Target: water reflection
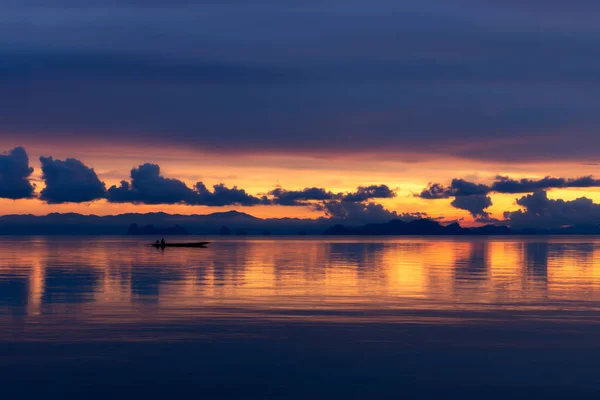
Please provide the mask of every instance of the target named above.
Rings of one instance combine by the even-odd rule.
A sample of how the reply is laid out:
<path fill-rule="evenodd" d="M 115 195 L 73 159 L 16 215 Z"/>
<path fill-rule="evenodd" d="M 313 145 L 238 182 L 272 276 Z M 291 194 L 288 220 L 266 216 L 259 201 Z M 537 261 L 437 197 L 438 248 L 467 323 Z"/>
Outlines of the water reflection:
<path fill-rule="evenodd" d="M 0 262 L 0 315 L 27 318 L 69 313 L 83 319 L 101 316 L 106 320 L 125 321 L 149 315 L 153 318 L 240 317 L 244 312 L 265 317 L 293 312 L 310 319 L 316 309 L 347 317 L 347 312 L 399 309 L 447 310 L 452 309 L 510 308 L 543 300 L 541 307 L 560 307 L 555 300 L 591 302 L 600 299 L 597 289 L 600 282 L 598 251 L 599 241 L 592 238 L 577 238 L 429 239 L 413 238 L 369 240 L 365 242 L 348 240 L 219 240 L 206 249 L 176 249 L 157 252 L 135 239 L 107 238 L 10 238 L 0 243 L 3 258 Z"/>
<path fill-rule="evenodd" d="M 42 304 L 65 303 L 81 303 L 94 301 L 94 293 L 99 285 L 100 278 L 98 273 L 92 268 L 80 267 L 66 269 L 53 267 L 47 267 L 44 272 Z"/>
<path fill-rule="evenodd" d="M 28 301 L 29 287 L 29 279 L 26 277 L 8 273 L 10 274 L 3 274 L 0 278 L 0 308 L 8 309 L 10 313 L 18 315 L 19 314 L 25 314 Z"/>

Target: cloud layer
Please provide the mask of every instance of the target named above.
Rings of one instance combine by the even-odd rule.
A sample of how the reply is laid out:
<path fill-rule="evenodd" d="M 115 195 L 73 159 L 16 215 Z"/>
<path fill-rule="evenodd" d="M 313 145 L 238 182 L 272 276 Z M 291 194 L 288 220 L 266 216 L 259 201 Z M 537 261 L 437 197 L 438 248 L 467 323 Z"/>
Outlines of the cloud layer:
<path fill-rule="evenodd" d="M 300 206 L 322 211 L 326 217 L 351 223 L 385 222 L 394 219 L 411 219 L 429 216 L 425 213 L 403 213 L 387 209 L 376 200 L 395 198 L 397 191 L 384 184 L 360 186 L 354 191 L 336 193 L 324 188 L 310 187 L 298 191 L 277 187 L 265 194 L 255 195 L 235 186 L 229 187 L 222 183 L 216 184 L 210 189 L 201 181 L 191 186 L 178 179 L 163 176 L 157 164 L 144 164 L 132 169 L 130 173 L 131 179 L 107 189 L 93 169 L 76 159 L 57 160 L 52 157 L 40 157 L 42 175 L 45 185 L 37 197 L 42 201 L 52 204 L 89 202 L 102 199 L 115 203 L 150 204 L 179 204 L 216 207 L 229 206 Z M 547 177 L 540 179 L 524 179 L 516 180 L 506 176 L 498 176 L 491 184 L 485 184 L 454 178 L 448 186 L 433 182 L 416 196 L 429 200 L 436 199 L 452 199 L 451 206 L 469 212 L 476 221 L 505 223 L 515 227 L 558 227 L 566 225 L 600 223 L 600 205 L 585 197 L 570 201 L 549 199 L 546 191 L 553 189 L 600 187 L 600 180 L 587 176 L 575 178 Z M 29 158 L 24 148 L 18 147 L 0 156 L 0 197 L 12 199 L 36 198 L 34 185 L 29 181 L 34 168 L 29 166 Z M 515 200 L 521 210 L 505 211 L 503 222 L 491 217 L 487 210 L 492 204 L 491 193 L 530 193 Z"/>
<path fill-rule="evenodd" d="M 306 206 L 311 205 L 310 201 L 323 201 L 336 199 L 340 196 L 322 188 L 313 187 L 311 188 L 306 188 L 302 190 L 286 190 L 280 187 L 279 187 L 267 193 L 273 197 L 272 203 L 276 205 L 289 206 Z"/>
<path fill-rule="evenodd" d="M 516 194 L 557 189 L 595 187 L 600 187 L 600 180 L 589 176 L 574 178 L 564 178 L 546 177 L 538 180 L 526 179 L 516 180 L 506 176 L 497 176 L 495 181 L 490 185 L 471 182 L 461 179 L 453 179 L 449 187 L 438 183 L 431 183 L 415 196 L 429 200 L 454 198 L 450 206 L 468 211 L 474 218 L 483 221 L 491 221 L 490 216 L 485 210 L 494 204 L 488 194 L 493 193 Z"/>
<path fill-rule="evenodd" d="M 546 1 L 405 0 L 249 1 L 156 0 L 144 1 L 6 0 L 0 6 L 0 57 L 3 61 L 0 73 L 2 136 L 60 143 L 153 143 L 223 153 L 374 153 L 388 156 L 411 155 L 420 160 L 451 156 L 490 161 L 597 160 L 600 149 L 600 91 L 594 89 L 600 82 L 600 31 L 595 17 L 600 13 L 598 2 L 578 0 L 568 2 Z"/>

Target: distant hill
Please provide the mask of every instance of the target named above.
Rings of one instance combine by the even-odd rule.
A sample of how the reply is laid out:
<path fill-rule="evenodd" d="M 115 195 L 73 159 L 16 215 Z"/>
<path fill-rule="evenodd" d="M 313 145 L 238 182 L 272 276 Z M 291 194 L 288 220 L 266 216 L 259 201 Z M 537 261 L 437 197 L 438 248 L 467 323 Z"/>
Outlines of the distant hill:
<path fill-rule="evenodd" d="M 418 219 L 408 222 L 400 220 L 362 225 L 353 225 L 347 221 L 323 218 L 313 219 L 287 218 L 258 218 L 245 213 L 234 211 L 228 211 L 202 215 L 185 215 L 161 213 L 133 213 L 110 216 L 83 215 L 72 213 L 54 213 L 43 216 L 25 215 L 14 215 L 0 216 L 0 235 L 117 235 L 132 234 L 165 235 L 172 234 L 209 235 L 323 235 L 506 235 L 548 235 L 557 234 L 580 235 L 600 235 L 600 225 L 593 224 L 552 229 L 528 228 L 514 229 L 499 225 L 490 225 L 474 228 L 463 228 L 457 222 L 445 226 L 436 221 L 428 219 Z M 132 224 L 138 227 L 132 229 Z"/>
<path fill-rule="evenodd" d="M 438 235 L 600 235 L 600 225 L 580 225 L 550 229 L 530 228 L 514 229 L 501 225 L 487 225 L 479 227 L 469 228 L 463 228 L 457 223 L 453 223 L 445 226 L 435 221 L 427 219 L 419 219 L 408 222 L 399 220 L 394 220 L 387 223 L 379 224 L 369 224 L 361 226 L 349 227 L 340 224 L 332 226 L 324 231 L 324 235 Z"/>
<path fill-rule="evenodd" d="M 74 213 L 52 213 L 44 216 L 26 215 L 12 215 L 0 216 L 0 235 L 125 235 L 133 224 L 138 226 L 131 234 L 150 225 L 158 229 L 177 226 L 184 228 L 188 234 L 203 235 L 217 235 L 224 232 L 237 233 L 246 233 L 250 235 L 262 235 L 266 230 L 275 235 L 291 235 L 301 231 L 314 235 L 319 235 L 333 222 L 326 219 L 301 219 L 293 218 L 271 219 L 261 219 L 245 213 L 234 211 L 228 211 L 202 215 L 185 215 L 161 213 L 132 213 L 110 216 L 83 215 Z M 153 235 L 162 233 L 146 233 Z M 157 232 L 148 230 L 147 232 Z"/>
<path fill-rule="evenodd" d="M 357 227 L 346 227 L 342 225 L 336 225 L 324 231 L 324 235 L 475 235 L 506 235 L 511 233 L 510 229 L 505 226 L 485 225 L 487 226 L 476 228 L 462 228 L 458 223 L 454 223 L 444 226 L 437 222 L 429 219 L 418 219 L 409 222 L 405 222 L 400 220 L 393 220 L 387 223 L 379 224 L 369 224 Z"/>

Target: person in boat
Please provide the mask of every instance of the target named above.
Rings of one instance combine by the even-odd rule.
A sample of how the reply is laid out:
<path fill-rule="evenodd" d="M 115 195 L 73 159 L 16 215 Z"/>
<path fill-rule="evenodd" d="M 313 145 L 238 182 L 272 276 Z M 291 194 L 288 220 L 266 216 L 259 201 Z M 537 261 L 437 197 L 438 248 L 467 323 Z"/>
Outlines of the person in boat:
<path fill-rule="evenodd" d="M 164 238 L 162 238 L 161 243 L 160 241 L 161 246 L 165 246 L 166 243 Z"/>
<path fill-rule="evenodd" d="M 158 240 L 157 239 L 155 245 L 158 246 L 160 245 L 160 241 Z"/>

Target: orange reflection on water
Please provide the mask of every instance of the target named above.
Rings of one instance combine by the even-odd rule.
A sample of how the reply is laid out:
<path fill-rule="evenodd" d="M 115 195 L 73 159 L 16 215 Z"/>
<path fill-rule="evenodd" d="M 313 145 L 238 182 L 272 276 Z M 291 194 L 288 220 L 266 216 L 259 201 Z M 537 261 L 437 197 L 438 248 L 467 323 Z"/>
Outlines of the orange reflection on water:
<path fill-rule="evenodd" d="M 552 310 L 585 305 L 587 309 L 595 308 L 600 296 L 600 240 L 592 238 L 450 238 L 290 239 L 214 240 L 208 249 L 168 249 L 160 251 L 144 246 L 144 240 L 116 238 L 5 238 L 0 245 L 3 256 L 0 265 L 0 317 L 43 323 L 49 319 L 106 323 L 139 323 L 193 320 L 259 319 L 291 319 L 311 321 L 426 321 L 431 318 L 440 321 L 446 316 L 430 312 L 460 313 L 506 310 Z"/>

